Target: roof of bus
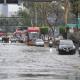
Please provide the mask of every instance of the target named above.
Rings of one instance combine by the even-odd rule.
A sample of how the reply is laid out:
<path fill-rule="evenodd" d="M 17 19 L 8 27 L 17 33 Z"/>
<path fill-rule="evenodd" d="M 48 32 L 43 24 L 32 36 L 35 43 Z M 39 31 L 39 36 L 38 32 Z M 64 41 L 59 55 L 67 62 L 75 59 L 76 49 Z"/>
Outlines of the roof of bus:
<path fill-rule="evenodd" d="M 39 32 L 40 30 L 40 28 L 38 27 L 28 27 L 27 31 L 30 32 Z"/>

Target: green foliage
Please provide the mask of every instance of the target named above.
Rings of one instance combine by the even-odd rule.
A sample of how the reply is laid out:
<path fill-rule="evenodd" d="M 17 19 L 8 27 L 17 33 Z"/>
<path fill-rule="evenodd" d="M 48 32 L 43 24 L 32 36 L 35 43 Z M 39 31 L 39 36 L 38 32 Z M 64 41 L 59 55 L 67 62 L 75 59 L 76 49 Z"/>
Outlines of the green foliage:
<path fill-rule="evenodd" d="M 44 27 L 41 27 L 40 30 L 41 34 L 47 34 L 48 32 L 48 28 Z"/>
<path fill-rule="evenodd" d="M 30 15 L 28 14 L 27 13 L 25 10 L 21 10 L 18 12 L 18 16 L 22 17 L 24 19 L 20 20 L 20 23 L 25 26 L 31 26 Z"/>
<path fill-rule="evenodd" d="M 67 34 L 65 26 L 61 26 L 59 29 L 61 35 L 66 39 L 67 38 Z"/>
<path fill-rule="evenodd" d="M 75 15 L 76 14 L 79 12 L 80 12 L 80 0 L 70 0 L 72 9 L 72 11 Z"/>
<path fill-rule="evenodd" d="M 59 29 L 59 31 L 61 34 L 65 33 L 65 27 L 61 26 Z"/>

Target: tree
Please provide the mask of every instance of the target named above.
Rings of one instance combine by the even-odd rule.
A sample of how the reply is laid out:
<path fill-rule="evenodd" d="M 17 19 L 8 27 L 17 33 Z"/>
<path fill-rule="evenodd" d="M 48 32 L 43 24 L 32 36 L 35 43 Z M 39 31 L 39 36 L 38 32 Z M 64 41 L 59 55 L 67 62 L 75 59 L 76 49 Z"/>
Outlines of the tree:
<path fill-rule="evenodd" d="M 68 16 L 69 12 L 70 4 L 68 0 L 64 0 L 64 20 L 65 26 L 67 24 Z"/>
<path fill-rule="evenodd" d="M 80 14 L 80 0 L 70 0 L 71 4 L 72 11 L 77 17 L 79 12 Z"/>
<path fill-rule="evenodd" d="M 78 24 L 78 19 L 80 11 L 80 0 L 70 0 L 71 6 L 71 10 L 73 13 L 74 15 L 75 13 L 76 21 L 76 25 L 77 23 Z M 77 26 L 77 30 L 78 29 L 78 25 Z"/>
<path fill-rule="evenodd" d="M 23 18 L 19 20 L 19 23 L 24 26 L 31 26 L 30 17 L 29 13 L 28 15 L 27 12 L 24 10 L 19 10 L 18 12 L 18 16 L 21 18 Z"/>

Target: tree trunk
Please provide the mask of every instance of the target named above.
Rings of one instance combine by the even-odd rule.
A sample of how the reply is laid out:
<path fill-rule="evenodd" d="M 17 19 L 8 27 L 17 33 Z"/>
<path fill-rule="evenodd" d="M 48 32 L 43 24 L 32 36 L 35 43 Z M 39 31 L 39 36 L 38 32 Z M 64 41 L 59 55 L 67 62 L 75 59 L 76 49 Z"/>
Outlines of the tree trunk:
<path fill-rule="evenodd" d="M 69 1 L 67 0 L 65 0 L 64 6 L 65 4 L 64 8 L 65 6 L 64 10 L 65 8 L 64 13 L 64 22 L 65 26 L 66 26 L 68 22 L 67 23 L 68 18 L 69 8 Z M 67 34 L 68 32 L 66 27 L 66 33 L 65 31 L 66 37 L 67 40 Z"/>
<path fill-rule="evenodd" d="M 64 8 L 65 6 L 64 15 L 64 23 L 66 26 L 68 17 L 69 8 L 69 4 L 68 0 L 65 0 L 65 1 L 64 5 L 65 4 Z"/>

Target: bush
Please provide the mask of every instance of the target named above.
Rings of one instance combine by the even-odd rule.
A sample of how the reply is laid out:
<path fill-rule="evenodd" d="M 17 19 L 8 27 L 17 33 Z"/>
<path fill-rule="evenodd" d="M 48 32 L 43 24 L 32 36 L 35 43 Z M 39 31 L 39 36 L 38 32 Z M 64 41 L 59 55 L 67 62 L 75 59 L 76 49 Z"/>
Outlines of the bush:
<path fill-rule="evenodd" d="M 43 27 L 41 28 L 40 29 L 41 34 L 47 34 L 48 32 L 48 28 Z"/>
<path fill-rule="evenodd" d="M 60 27 L 59 30 L 60 34 L 66 33 L 65 32 L 65 27 Z"/>
<path fill-rule="evenodd" d="M 65 30 L 65 27 L 63 26 L 62 25 L 59 29 L 60 34 L 64 37 L 63 38 L 67 39 L 65 38 L 67 38 L 67 34 Z"/>

